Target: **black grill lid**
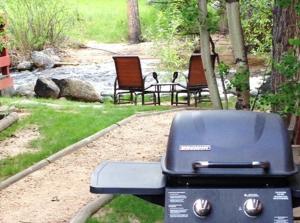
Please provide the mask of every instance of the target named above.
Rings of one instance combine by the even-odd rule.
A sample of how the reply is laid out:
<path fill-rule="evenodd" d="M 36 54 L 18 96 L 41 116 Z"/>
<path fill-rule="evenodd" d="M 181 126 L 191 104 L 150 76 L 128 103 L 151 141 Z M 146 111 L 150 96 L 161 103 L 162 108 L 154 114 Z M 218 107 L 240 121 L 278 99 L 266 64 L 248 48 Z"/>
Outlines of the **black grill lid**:
<path fill-rule="evenodd" d="M 273 177 L 288 176 L 296 173 L 297 169 L 294 164 L 291 147 L 289 141 L 287 130 L 279 115 L 273 114 L 242 111 L 189 111 L 178 114 L 174 119 L 171 127 L 166 156 L 162 158 L 162 168 L 164 173 L 168 175 L 185 176 L 254 176 L 264 176 Z"/>

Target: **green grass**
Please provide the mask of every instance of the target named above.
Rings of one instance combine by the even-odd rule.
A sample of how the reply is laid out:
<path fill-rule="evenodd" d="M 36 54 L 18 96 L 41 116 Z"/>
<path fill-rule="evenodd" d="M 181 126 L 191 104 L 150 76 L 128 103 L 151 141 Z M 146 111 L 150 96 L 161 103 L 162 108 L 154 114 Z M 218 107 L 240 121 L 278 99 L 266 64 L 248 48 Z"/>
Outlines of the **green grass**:
<path fill-rule="evenodd" d="M 100 107 L 94 107 L 94 104 L 64 101 L 46 100 L 40 100 L 36 99 L 25 101 L 22 99 L 16 99 L 0 98 L 0 105 L 11 105 L 30 113 L 31 115 L 4 131 L 0 132 L 0 141 L 11 136 L 17 130 L 32 125 L 38 126 L 41 137 L 32 142 L 32 146 L 37 149 L 35 153 L 27 153 L 1 160 L 0 161 L 0 181 L 32 165 L 37 162 L 78 141 L 95 133 L 100 130 L 109 126 L 137 112 L 145 111 L 162 110 L 169 108 L 165 106 L 115 106 L 109 103 L 105 103 Z M 49 105 L 55 105 L 55 107 Z"/>
<path fill-rule="evenodd" d="M 133 196 L 123 196 L 123 195 L 116 198 L 110 203 L 101 209 L 99 213 L 101 217 L 97 217 L 91 218 L 86 223 L 114 223 L 112 222 L 125 223 L 137 222 L 142 223 L 162 223 L 163 221 L 164 212 L 162 207 L 155 205 L 149 203 L 144 201 L 143 200 Z"/>
<path fill-rule="evenodd" d="M 77 38 L 81 37 L 85 40 L 94 40 L 100 42 L 123 42 L 127 41 L 128 32 L 127 23 L 127 0 L 67 0 L 70 6 L 74 8 L 78 13 L 78 18 L 81 22 L 81 27 L 74 32 L 72 37 Z M 145 28 L 150 26 L 154 23 L 155 19 L 156 11 L 152 6 L 147 5 L 147 0 L 139 0 L 139 8 L 142 30 L 145 30 Z"/>

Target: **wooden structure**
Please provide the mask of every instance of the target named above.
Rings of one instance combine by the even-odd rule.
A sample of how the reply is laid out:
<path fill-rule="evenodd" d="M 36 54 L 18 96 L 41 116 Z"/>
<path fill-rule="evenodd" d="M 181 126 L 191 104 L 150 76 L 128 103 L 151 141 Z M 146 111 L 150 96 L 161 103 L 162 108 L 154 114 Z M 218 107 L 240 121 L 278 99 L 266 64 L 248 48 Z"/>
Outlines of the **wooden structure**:
<path fill-rule="evenodd" d="M 0 91 L 13 86 L 13 81 L 9 73 L 10 60 L 9 56 L 8 51 L 7 49 L 3 49 L 0 55 L 0 68 L 2 76 L 1 74 L 0 78 Z"/>

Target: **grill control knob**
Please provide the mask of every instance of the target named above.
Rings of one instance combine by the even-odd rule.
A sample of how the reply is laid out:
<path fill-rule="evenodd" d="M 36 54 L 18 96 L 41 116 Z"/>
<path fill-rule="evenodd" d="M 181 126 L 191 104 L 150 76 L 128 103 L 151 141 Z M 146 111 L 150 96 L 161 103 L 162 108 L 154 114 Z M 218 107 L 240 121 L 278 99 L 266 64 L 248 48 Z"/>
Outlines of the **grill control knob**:
<path fill-rule="evenodd" d="M 209 215 L 211 211 L 212 208 L 210 202 L 207 200 L 203 199 L 200 199 L 196 200 L 193 206 L 194 213 L 199 217 L 205 217 Z"/>
<path fill-rule="evenodd" d="M 244 211 L 247 216 L 251 217 L 255 217 L 261 214 L 263 210 L 263 206 L 261 201 L 259 199 L 251 198 L 252 199 L 247 199 L 244 204 Z"/>

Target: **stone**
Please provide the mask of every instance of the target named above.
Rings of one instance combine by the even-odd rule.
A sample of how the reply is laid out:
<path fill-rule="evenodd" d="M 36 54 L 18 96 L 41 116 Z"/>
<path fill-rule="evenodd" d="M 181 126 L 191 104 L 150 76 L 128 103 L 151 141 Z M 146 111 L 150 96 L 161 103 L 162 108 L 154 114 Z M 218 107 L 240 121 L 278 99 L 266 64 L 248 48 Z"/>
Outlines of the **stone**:
<path fill-rule="evenodd" d="M 36 96 L 46 98 L 53 98 L 55 99 L 59 97 L 60 91 L 59 87 L 55 84 L 55 82 L 48 78 L 41 78 L 43 77 L 39 78 L 38 79 L 34 88 L 34 90 L 36 94 Z"/>
<path fill-rule="evenodd" d="M 52 58 L 55 62 L 59 62 L 60 61 L 60 57 L 58 56 L 57 55 L 54 49 L 52 48 L 47 48 L 42 51 L 41 52 L 47 55 Z"/>
<path fill-rule="evenodd" d="M 33 63 L 29 61 L 22 61 L 22 62 L 18 64 L 16 68 L 17 68 L 18 71 L 21 71 L 32 70 L 33 66 Z"/>
<path fill-rule="evenodd" d="M 34 84 L 25 84 L 23 85 L 22 85 L 18 87 L 17 88 L 15 92 L 15 96 L 19 96 L 31 98 L 35 96 L 34 88 Z"/>
<path fill-rule="evenodd" d="M 100 96 L 96 91 L 92 85 L 88 82 L 76 79 L 52 79 L 57 85 L 60 89 L 60 93 L 59 97 L 65 97 L 69 99 L 76 100 L 78 100 L 88 102 L 101 102 L 102 100 Z"/>
<path fill-rule="evenodd" d="M 38 68 L 48 69 L 53 68 L 55 64 L 55 60 L 53 58 L 46 54 L 41 51 L 40 52 L 36 51 L 34 51 L 33 53 L 32 51 L 31 58 L 32 60 L 34 65 Z"/>

